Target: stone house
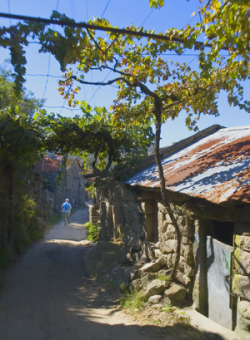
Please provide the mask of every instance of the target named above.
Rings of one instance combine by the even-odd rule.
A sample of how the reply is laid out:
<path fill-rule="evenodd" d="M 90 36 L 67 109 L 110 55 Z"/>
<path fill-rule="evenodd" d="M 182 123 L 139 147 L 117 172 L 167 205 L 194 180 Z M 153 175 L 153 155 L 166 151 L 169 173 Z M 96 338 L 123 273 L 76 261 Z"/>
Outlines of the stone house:
<path fill-rule="evenodd" d="M 215 125 L 168 147 L 160 149 L 168 196 L 171 202 L 171 206 L 181 230 L 181 257 L 178 268 L 177 279 L 181 286 L 185 288 L 188 296 L 196 310 L 225 327 L 237 331 L 243 339 L 249 339 L 250 325 L 250 126 L 227 128 Z M 175 254 L 177 244 L 175 231 L 170 218 L 161 200 L 158 171 L 154 159 L 154 155 L 150 155 L 142 163 L 136 175 L 125 180 L 123 176 L 118 176 L 102 194 L 100 202 L 101 240 L 107 240 L 117 237 L 121 237 L 133 256 L 134 261 L 146 260 L 151 262 L 164 259 L 165 267 L 171 268 Z"/>
<path fill-rule="evenodd" d="M 68 198 L 73 208 L 76 207 L 83 207 L 85 204 L 85 181 L 83 173 L 82 167 L 79 161 L 76 157 L 72 157 L 67 159 L 65 166 L 62 165 L 62 156 L 58 155 L 46 155 L 41 162 L 41 172 L 42 172 L 45 202 L 48 204 L 51 211 L 56 211 L 60 212 L 62 203 Z"/>

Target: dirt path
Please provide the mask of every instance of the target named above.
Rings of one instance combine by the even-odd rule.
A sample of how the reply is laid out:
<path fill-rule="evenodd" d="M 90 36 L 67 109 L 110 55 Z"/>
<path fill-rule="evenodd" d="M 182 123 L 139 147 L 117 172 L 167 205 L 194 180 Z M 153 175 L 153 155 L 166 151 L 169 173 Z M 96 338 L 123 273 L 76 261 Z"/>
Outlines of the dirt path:
<path fill-rule="evenodd" d="M 87 220 L 88 212 L 87 209 L 76 212 L 71 218 L 72 224 L 66 228 L 62 223 L 57 224 L 46 237 L 28 250 L 19 261 L 15 263 L 6 275 L 0 306 L 0 340 L 73 340 L 77 339 L 92 340 L 118 340 L 181 339 L 209 339 L 197 330 L 178 327 L 171 327 L 163 329 L 157 326 L 141 326 L 133 317 L 127 316 L 115 306 L 113 302 L 108 300 L 89 277 L 84 264 L 87 260 L 90 249 L 83 246 L 86 235 L 86 231 L 83 225 Z"/>

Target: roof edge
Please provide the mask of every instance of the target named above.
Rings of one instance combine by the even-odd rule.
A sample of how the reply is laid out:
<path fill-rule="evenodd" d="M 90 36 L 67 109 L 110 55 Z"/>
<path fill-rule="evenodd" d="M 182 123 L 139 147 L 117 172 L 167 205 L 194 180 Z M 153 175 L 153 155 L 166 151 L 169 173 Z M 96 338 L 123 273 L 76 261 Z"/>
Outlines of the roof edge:
<path fill-rule="evenodd" d="M 164 147 L 160 149 L 160 155 L 161 159 L 168 157 L 185 148 L 214 133 L 221 129 L 227 128 L 226 127 L 219 125 L 215 124 L 205 129 L 200 131 L 193 135 L 177 142 L 170 146 Z M 155 163 L 155 157 L 154 153 L 144 159 L 137 168 L 135 174 L 152 165 Z"/>

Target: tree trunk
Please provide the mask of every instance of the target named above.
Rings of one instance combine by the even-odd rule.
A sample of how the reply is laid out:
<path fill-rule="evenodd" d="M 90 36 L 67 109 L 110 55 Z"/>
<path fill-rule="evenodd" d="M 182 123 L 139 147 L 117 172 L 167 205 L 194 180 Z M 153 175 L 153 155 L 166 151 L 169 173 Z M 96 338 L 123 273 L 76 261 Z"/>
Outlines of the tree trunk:
<path fill-rule="evenodd" d="M 154 151 L 156 162 L 158 168 L 160 181 L 160 186 L 163 203 L 167 210 L 173 224 L 175 228 L 177 237 L 177 241 L 176 256 L 174 260 L 172 273 L 171 274 L 171 278 L 174 279 L 176 275 L 176 272 L 177 268 L 180 258 L 181 234 L 180 229 L 170 205 L 170 201 L 169 201 L 165 187 L 165 181 L 163 169 L 161 161 L 160 153 L 160 149 L 159 144 L 160 146 L 161 124 L 161 108 L 155 105 L 155 109 L 156 124 L 155 122 L 156 130 L 154 150 Z"/>

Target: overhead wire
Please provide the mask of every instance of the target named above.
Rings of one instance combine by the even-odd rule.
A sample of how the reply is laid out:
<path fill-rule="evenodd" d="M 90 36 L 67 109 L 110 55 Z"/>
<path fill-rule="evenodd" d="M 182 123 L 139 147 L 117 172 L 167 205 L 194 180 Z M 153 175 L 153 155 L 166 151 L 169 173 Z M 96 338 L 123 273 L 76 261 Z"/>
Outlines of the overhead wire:
<path fill-rule="evenodd" d="M 101 16 L 102 19 L 109 5 L 110 1 L 111 0 L 108 0 L 108 1 L 104 10 L 103 11 L 103 12 Z"/>
<path fill-rule="evenodd" d="M 90 102 L 93 97 L 94 99 L 94 97 L 101 87 L 101 85 L 100 85 L 92 96 L 88 102 L 88 103 Z M 141 26 L 145 23 L 152 13 L 153 11 L 153 9 L 152 9 L 143 22 Z M 109 71 L 109 72 L 103 80 L 103 82 L 105 81 L 111 72 L 112 70 Z M 104 14 L 106 9 L 109 4 L 110 1 L 108 1 L 107 5 L 104 11 L 102 15 L 103 17 L 103 14 Z M 111 87 L 115 87 L 117 88 L 119 87 L 113 86 Z"/>
<path fill-rule="evenodd" d="M 151 15 L 153 13 L 154 9 L 153 8 L 150 12 L 141 25 L 142 27 L 144 24 Z"/>
<path fill-rule="evenodd" d="M 10 15 L 10 0 L 7 0 L 8 6 L 8 11 Z M 9 20 L 10 21 L 10 25 L 12 25 L 11 21 L 11 17 Z"/>
<path fill-rule="evenodd" d="M 48 82 L 50 75 L 49 76 L 50 68 L 50 61 L 51 55 L 49 52 L 48 66 L 47 71 L 47 75 L 46 79 L 45 86 L 43 94 L 42 99 L 44 99 L 48 83 Z M 59 2 L 59 0 L 57 0 L 56 7 L 56 11 L 58 10 Z M 53 23 L 53 27 L 54 29 L 54 25 Z"/>
<path fill-rule="evenodd" d="M 0 13 L 0 17 L 6 18 L 10 18 L 23 20 L 48 24 L 53 24 L 61 26 L 78 27 L 86 29 L 93 29 L 97 31 L 102 31 L 115 33 L 125 35 L 130 35 L 136 37 L 146 37 L 146 38 L 159 40 L 176 42 L 179 43 L 183 43 L 184 41 L 177 37 L 171 37 L 167 35 L 163 34 L 148 33 L 140 30 L 121 29 L 119 28 L 102 26 L 80 22 L 75 22 L 64 20 L 48 19 L 44 18 L 19 15 L 4 13 Z M 204 42 L 196 41 L 197 46 L 211 48 L 213 44 L 207 43 L 204 46 Z M 230 48 L 222 47 L 221 50 L 227 50 Z"/>

